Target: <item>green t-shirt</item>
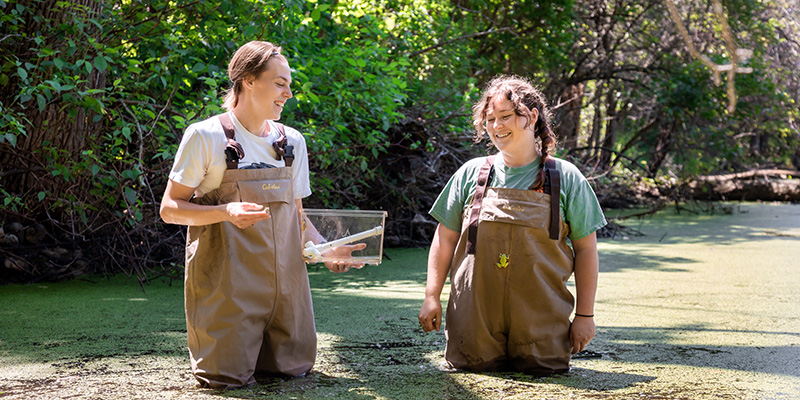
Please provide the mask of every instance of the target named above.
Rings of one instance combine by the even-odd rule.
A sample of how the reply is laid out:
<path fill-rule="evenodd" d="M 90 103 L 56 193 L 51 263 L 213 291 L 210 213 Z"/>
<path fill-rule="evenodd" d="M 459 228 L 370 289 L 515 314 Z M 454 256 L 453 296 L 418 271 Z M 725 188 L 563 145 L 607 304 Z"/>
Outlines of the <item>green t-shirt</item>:
<path fill-rule="evenodd" d="M 554 158 L 557 168 L 561 173 L 560 209 L 562 217 L 570 228 L 569 239 L 574 240 L 583 238 L 607 224 L 595 194 L 588 182 L 576 166 L 565 160 Z M 457 232 L 461 232 L 463 213 L 468 209 L 476 188 L 478 175 L 481 167 L 485 162 L 486 157 L 479 157 L 466 162 L 452 177 L 439 196 L 429 212 L 433 217 L 447 228 Z M 494 176 L 490 186 L 499 188 L 528 189 L 534 181 L 539 170 L 539 159 L 526 166 L 513 168 L 505 166 L 499 154 L 495 158 Z"/>

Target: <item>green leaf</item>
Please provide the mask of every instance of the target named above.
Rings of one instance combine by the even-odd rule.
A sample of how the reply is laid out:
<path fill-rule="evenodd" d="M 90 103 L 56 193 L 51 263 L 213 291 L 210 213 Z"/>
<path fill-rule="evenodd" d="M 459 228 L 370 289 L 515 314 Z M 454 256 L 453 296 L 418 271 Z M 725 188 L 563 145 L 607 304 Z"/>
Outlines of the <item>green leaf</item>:
<path fill-rule="evenodd" d="M 58 58 L 55 58 L 53 61 L 54 65 L 60 70 L 62 70 L 65 63 L 62 59 Z"/>
<path fill-rule="evenodd" d="M 206 65 L 202 63 L 198 62 L 193 66 L 192 71 L 193 72 L 201 72 L 205 70 L 206 70 Z"/>
<path fill-rule="evenodd" d="M 50 80 L 46 80 L 45 83 L 47 83 L 51 85 L 51 86 L 56 92 L 60 92 L 62 89 L 60 83 L 56 81 Z"/>
<path fill-rule="evenodd" d="M 37 194 L 37 197 L 40 202 L 41 201 L 45 198 L 46 194 L 44 191 L 42 191 Z"/>
<path fill-rule="evenodd" d="M 129 204 L 134 204 L 136 200 L 136 193 L 134 190 L 127 186 L 125 186 L 124 189 L 124 194 Z"/>
<path fill-rule="evenodd" d="M 46 101 L 44 97 L 40 94 L 36 94 L 38 108 L 39 110 L 39 112 L 43 112 L 46 105 Z"/>
<path fill-rule="evenodd" d="M 5 140 L 9 142 L 9 144 L 13 147 L 15 147 L 17 142 L 17 138 L 14 134 L 10 133 L 6 133 L 5 136 Z"/>
<path fill-rule="evenodd" d="M 94 58 L 94 66 L 97 70 L 101 72 L 105 71 L 108 66 L 108 64 L 106 60 L 103 56 L 99 55 Z"/>
<path fill-rule="evenodd" d="M 89 19 L 89 23 L 90 22 L 94 24 L 102 31 L 104 29 L 103 25 L 102 25 L 95 19 Z"/>
<path fill-rule="evenodd" d="M 346 58 L 345 61 L 346 61 L 351 65 L 355 67 L 359 66 L 358 65 L 357 61 L 355 59 L 351 58 Z"/>
<path fill-rule="evenodd" d="M 20 77 L 23 81 L 27 80 L 28 74 L 26 70 L 24 68 L 20 67 L 17 70 L 17 72 Z"/>

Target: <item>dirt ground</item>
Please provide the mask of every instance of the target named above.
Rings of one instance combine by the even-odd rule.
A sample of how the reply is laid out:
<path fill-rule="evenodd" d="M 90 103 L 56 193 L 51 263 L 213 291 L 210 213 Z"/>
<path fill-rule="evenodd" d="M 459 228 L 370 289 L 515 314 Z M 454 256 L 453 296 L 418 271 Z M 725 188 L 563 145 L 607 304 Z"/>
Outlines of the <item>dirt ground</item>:
<path fill-rule="evenodd" d="M 387 249 L 390 260 L 344 276 L 312 268 L 310 275 L 319 335 L 318 363 L 307 377 L 295 379 L 261 378 L 258 386 L 226 392 L 199 389 L 189 371 L 182 314 L 182 290 L 179 284 L 154 286 L 143 294 L 135 283 L 116 286 L 83 283 L 0 287 L 0 399 L 399 399 L 800 399 L 800 204 L 729 204 L 714 216 L 669 209 L 647 219 L 623 221 L 646 235 L 600 240 L 601 271 L 596 310 L 598 334 L 589 347 L 598 357 L 573 360 L 571 372 L 561 376 L 538 378 L 512 373 L 480 374 L 448 371 L 443 362 L 444 335 L 422 333 L 416 320 L 424 289 L 426 249 Z M 59 296 L 77 292 L 82 294 L 72 303 Z M 62 322 L 78 320 L 76 327 Z"/>

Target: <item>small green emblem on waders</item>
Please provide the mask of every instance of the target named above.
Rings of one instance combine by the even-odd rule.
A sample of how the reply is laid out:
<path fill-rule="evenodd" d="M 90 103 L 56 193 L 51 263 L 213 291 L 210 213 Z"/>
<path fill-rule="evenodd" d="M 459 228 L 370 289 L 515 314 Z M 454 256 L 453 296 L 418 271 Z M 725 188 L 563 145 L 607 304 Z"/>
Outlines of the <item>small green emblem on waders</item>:
<path fill-rule="evenodd" d="M 508 263 L 510 258 L 508 255 L 501 253 L 499 257 L 499 263 L 496 264 L 498 268 L 504 268 L 508 267 Z"/>

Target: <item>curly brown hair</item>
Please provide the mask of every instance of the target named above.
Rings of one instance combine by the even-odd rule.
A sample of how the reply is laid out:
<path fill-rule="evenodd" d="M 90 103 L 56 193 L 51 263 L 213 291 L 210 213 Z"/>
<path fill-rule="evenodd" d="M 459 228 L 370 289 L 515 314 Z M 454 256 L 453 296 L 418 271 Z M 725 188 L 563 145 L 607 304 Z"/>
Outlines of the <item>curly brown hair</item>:
<path fill-rule="evenodd" d="M 501 96 L 510 101 L 514 108 L 516 114 L 527 118 L 529 126 L 533 116 L 531 110 L 536 109 L 539 115 L 534 125 L 535 137 L 541 140 L 540 159 L 540 172 L 530 189 L 535 190 L 541 189 L 544 183 L 544 164 L 556 145 L 556 137 L 551 127 L 552 113 L 548 106 L 543 93 L 532 84 L 529 79 L 514 75 L 499 75 L 491 80 L 487 85 L 480 99 L 473 107 L 473 123 L 475 130 L 474 139 L 476 143 L 486 138 L 486 131 L 485 127 L 487 110 L 493 99 Z"/>

